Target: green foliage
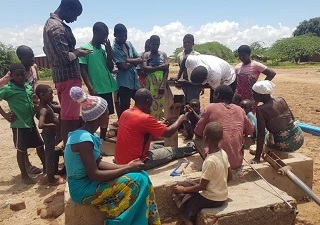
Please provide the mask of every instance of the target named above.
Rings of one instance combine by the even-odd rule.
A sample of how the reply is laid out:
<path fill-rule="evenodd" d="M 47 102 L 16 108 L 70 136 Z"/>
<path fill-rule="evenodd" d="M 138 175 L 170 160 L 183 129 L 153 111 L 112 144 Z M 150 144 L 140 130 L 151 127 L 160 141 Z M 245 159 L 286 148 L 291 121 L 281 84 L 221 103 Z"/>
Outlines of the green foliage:
<path fill-rule="evenodd" d="M 234 62 L 235 60 L 235 58 L 231 50 L 227 47 L 217 42 L 206 42 L 208 43 L 199 44 L 195 44 L 194 46 L 194 50 L 197 51 L 202 54 L 213 55 L 223 59 L 229 62 Z M 182 47 L 175 49 L 173 57 L 176 58 L 179 52 L 183 51 L 183 47 Z"/>
<path fill-rule="evenodd" d="M 15 62 L 19 62 L 19 60 L 16 55 L 15 52 L 15 51 L 12 46 L 8 46 L 0 42 L 0 77 L 4 76 L 8 71 L 10 67 L 10 63 L 11 64 Z"/>
<path fill-rule="evenodd" d="M 320 17 L 316 17 L 309 20 L 305 20 L 298 25 L 296 29 L 293 33 L 293 36 L 309 35 L 320 36 Z"/>
<path fill-rule="evenodd" d="M 306 36 L 300 36 L 281 39 L 276 41 L 268 51 L 268 57 L 274 61 L 289 61 L 293 62 L 298 63 L 302 61 L 308 61 L 313 56 L 320 55 L 320 37 L 312 36 L 304 35 Z"/>
<path fill-rule="evenodd" d="M 40 68 L 39 75 L 41 80 L 51 80 L 52 78 L 52 70 L 47 68 L 42 68 L 41 70 Z"/>

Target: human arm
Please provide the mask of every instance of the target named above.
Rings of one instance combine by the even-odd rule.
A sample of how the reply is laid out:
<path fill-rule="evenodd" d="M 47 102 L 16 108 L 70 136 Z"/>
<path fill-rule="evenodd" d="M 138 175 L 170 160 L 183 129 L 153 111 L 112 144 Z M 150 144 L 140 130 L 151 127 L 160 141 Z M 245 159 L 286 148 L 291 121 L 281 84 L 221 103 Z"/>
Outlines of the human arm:
<path fill-rule="evenodd" d="M 199 120 L 195 127 L 194 132 L 197 135 L 195 136 L 201 137 L 203 136 L 203 132 L 205 127 L 210 121 L 210 112 L 206 109 L 205 108 L 202 115 L 201 115 Z M 206 106 L 209 107 L 211 106 Z"/>
<path fill-rule="evenodd" d="M 266 76 L 265 80 L 269 80 L 270 81 L 274 78 L 276 74 L 275 71 L 269 68 L 266 68 L 262 73 L 266 75 Z"/>
<path fill-rule="evenodd" d="M 0 79 L 0 87 L 4 86 L 4 85 L 8 84 L 11 78 L 11 74 L 9 70 L 6 75 L 5 75 L 1 78 Z"/>
<path fill-rule="evenodd" d="M 10 123 L 15 121 L 16 118 L 15 117 L 13 113 L 14 112 L 5 112 L 1 106 L 0 107 L 0 113 L 3 117 L 4 118 L 9 122 L 10 122 Z"/>
<path fill-rule="evenodd" d="M 187 187 L 176 185 L 174 188 L 174 192 L 177 193 L 189 193 L 203 191 L 201 190 L 206 190 L 206 188 L 209 182 L 209 180 L 204 179 L 203 177 L 198 184 L 193 184 L 195 185 Z"/>
<path fill-rule="evenodd" d="M 162 137 L 168 138 L 172 136 L 179 128 L 182 123 L 186 120 L 187 120 L 186 115 L 182 114 L 184 115 L 180 115 L 176 121 L 168 127 L 167 126 L 167 130 L 163 133 Z"/>
<path fill-rule="evenodd" d="M 109 181 L 117 178 L 127 173 L 132 172 L 139 171 L 143 169 L 145 164 L 140 161 L 129 162 L 129 164 L 121 166 L 117 166 L 110 164 L 106 163 L 102 163 L 100 158 L 96 161 L 93 154 L 93 142 L 88 142 L 83 142 L 75 144 L 71 146 L 72 151 L 80 153 L 79 154 L 82 162 L 87 173 L 88 177 L 91 181 Z M 98 169 L 100 164 L 100 167 L 103 169 Z"/>
<path fill-rule="evenodd" d="M 90 95 L 97 95 L 97 94 L 92 85 L 89 78 L 87 70 L 87 64 L 84 64 L 80 63 L 80 67 L 81 73 L 82 78 L 88 89 Z"/>
<path fill-rule="evenodd" d="M 57 125 L 59 124 L 53 123 L 45 123 L 45 119 L 48 113 L 48 110 L 46 108 L 42 108 L 40 111 L 39 121 L 38 124 L 38 128 L 41 129 L 50 129 L 54 130 L 57 129 Z M 54 113 L 53 116 L 55 116 Z"/>
<path fill-rule="evenodd" d="M 114 64 L 112 58 L 112 50 L 109 39 L 108 39 L 102 44 L 104 44 L 107 57 L 107 67 L 110 72 L 112 72 L 114 67 Z"/>
<path fill-rule="evenodd" d="M 98 168 L 101 170 L 111 170 L 120 169 L 127 166 L 126 164 L 122 165 L 124 164 L 114 164 L 102 161 L 100 157 L 100 161 L 98 158 L 97 162 Z M 137 160 L 133 160 L 127 164 L 134 163 L 144 163 L 139 159 L 135 159 Z M 141 166 L 143 166 L 142 164 Z"/>
<path fill-rule="evenodd" d="M 231 181 L 233 179 L 233 175 L 232 172 L 231 167 L 228 167 L 228 173 L 227 182 Z"/>
<path fill-rule="evenodd" d="M 265 134 L 266 122 L 260 107 L 258 107 L 256 112 L 257 122 L 257 127 L 258 131 L 257 140 L 256 151 L 255 156 L 252 160 L 251 163 L 256 164 L 254 163 L 259 163 L 263 148 L 265 139 Z"/>
<path fill-rule="evenodd" d="M 185 57 L 181 62 L 180 66 L 179 71 L 175 79 L 175 80 L 179 80 L 183 74 L 186 69 L 186 66 L 185 65 L 187 57 Z"/>

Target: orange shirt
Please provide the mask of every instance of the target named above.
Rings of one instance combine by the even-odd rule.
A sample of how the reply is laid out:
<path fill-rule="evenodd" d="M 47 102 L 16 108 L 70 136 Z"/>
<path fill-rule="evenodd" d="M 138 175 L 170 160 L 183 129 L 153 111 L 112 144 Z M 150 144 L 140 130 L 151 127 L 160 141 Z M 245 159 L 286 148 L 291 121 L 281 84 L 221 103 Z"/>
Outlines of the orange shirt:
<path fill-rule="evenodd" d="M 167 127 L 163 124 L 158 122 L 154 117 L 149 114 L 145 113 L 138 108 L 134 107 L 123 112 L 119 120 L 119 125 L 115 153 L 115 160 L 117 164 L 126 164 L 135 159 L 139 158 L 142 160 L 147 157 L 150 145 L 151 140 L 153 136 L 158 138 L 162 136 L 167 129 Z"/>

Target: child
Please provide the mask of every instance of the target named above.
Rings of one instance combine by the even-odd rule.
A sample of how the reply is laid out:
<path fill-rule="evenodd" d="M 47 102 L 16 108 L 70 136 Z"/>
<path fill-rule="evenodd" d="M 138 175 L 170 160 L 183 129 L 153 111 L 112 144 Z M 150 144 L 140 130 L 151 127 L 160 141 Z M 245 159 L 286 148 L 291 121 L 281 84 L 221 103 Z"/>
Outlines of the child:
<path fill-rule="evenodd" d="M 185 110 L 186 112 L 190 112 L 187 114 L 187 120 L 184 124 L 185 133 L 184 134 L 185 140 L 189 140 L 192 139 L 194 133 L 194 129 L 201 116 L 200 103 L 201 102 L 197 99 L 192 99 L 189 103 L 189 105 L 186 105 Z"/>
<path fill-rule="evenodd" d="M 62 184 L 66 183 L 62 178 L 55 178 L 54 174 L 55 175 L 58 171 L 59 154 L 55 151 L 55 147 L 59 138 L 57 138 L 57 132 L 60 128 L 59 126 L 60 124 L 58 114 L 54 112 L 54 110 L 51 104 L 53 100 L 53 90 L 49 85 L 39 84 L 36 88 L 36 94 L 40 100 L 39 111 L 35 114 L 39 121 L 38 127 L 43 130 L 41 134 L 44 141 L 45 146 L 45 150 L 46 170 L 49 183 L 50 186 Z"/>
<path fill-rule="evenodd" d="M 36 183 L 28 174 L 26 169 L 27 149 L 30 148 L 37 148 L 37 153 L 45 169 L 44 151 L 43 146 L 44 144 L 34 123 L 34 114 L 33 93 L 32 86 L 25 82 L 26 78 L 26 71 L 24 65 L 20 63 L 11 64 L 10 71 L 11 81 L 0 89 L 0 99 L 3 99 L 7 101 L 11 112 L 5 112 L 0 106 L 0 113 L 6 120 L 10 122 L 13 134 L 13 139 L 15 147 L 17 150 L 17 160 L 21 175 L 22 181 L 26 184 L 32 184 Z"/>
<path fill-rule="evenodd" d="M 232 101 L 233 104 L 240 106 L 241 100 L 241 95 L 236 93 L 237 94 L 234 94 Z"/>
<path fill-rule="evenodd" d="M 255 139 L 257 135 L 257 120 L 255 116 L 252 111 L 253 111 L 254 106 L 253 101 L 250 100 L 250 99 L 246 99 L 244 100 L 240 103 L 240 107 L 243 108 L 246 113 L 246 114 L 248 118 L 254 126 L 255 127 L 254 132 L 252 136 L 253 139 Z"/>
<path fill-rule="evenodd" d="M 228 196 L 227 182 L 232 179 L 231 169 L 228 161 L 228 157 L 225 151 L 219 148 L 219 143 L 223 136 L 223 128 L 221 124 L 217 122 L 210 122 L 205 127 L 203 136 L 209 152 L 202 166 L 202 173 L 200 183 L 189 186 L 182 186 L 176 185 L 174 188 L 174 194 L 173 194 L 175 201 L 179 208 L 183 223 L 190 225 L 195 224 L 196 217 L 199 211 L 204 208 L 212 208 L 219 207 L 227 200 Z M 181 200 L 176 200 L 178 196 Z"/>

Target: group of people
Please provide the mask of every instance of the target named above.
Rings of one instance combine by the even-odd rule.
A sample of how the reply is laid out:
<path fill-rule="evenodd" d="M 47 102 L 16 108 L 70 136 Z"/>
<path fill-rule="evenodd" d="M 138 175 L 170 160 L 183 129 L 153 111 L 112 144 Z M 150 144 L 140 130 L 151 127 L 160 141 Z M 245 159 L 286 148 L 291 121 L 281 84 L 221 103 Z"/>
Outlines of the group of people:
<path fill-rule="evenodd" d="M 167 55 L 159 50 L 160 42 L 159 36 L 153 35 L 146 41 L 145 52 L 139 55 L 131 43 L 127 39 L 127 28 L 122 24 L 117 24 L 114 28 L 115 41 L 112 45 L 108 39 L 109 31 L 107 25 L 101 22 L 94 23 L 93 36 L 91 41 L 76 49 L 76 40 L 71 29 L 66 23 L 73 23 L 82 13 L 82 6 L 79 0 L 62 0 L 60 5 L 47 21 L 43 29 L 44 49 L 52 69 L 52 75 L 60 105 L 53 100 L 53 91 L 50 86 L 37 83 L 38 75 L 34 60 L 32 49 L 24 45 L 17 48 L 17 54 L 21 62 L 12 64 L 8 73 L 0 81 L 0 98 L 8 102 L 11 111 L 7 112 L 0 107 L 0 114 L 11 124 L 14 144 L 17 151 L 17 160 L 23 182 L 27 184 L 36 183 L 28 174 L 41 172 L 29 162 L 27 148 L 36 148 L 50 185 L 58 185 L 66 182 L 58 174 L 59 151 L 56 146 L 62 139 L 66 172 L 71 198 L 79 204 L 94 204 L 107 214 L 107 224 L 157 224 L 161 224 L 156 203 L 154 190 L 148 174 L 144 171 L 164 164 L 172 160 L 194 154 L 199 152 L 204 161 L 200 183 L 174 186 L 174 198 L 180 211 L 184 224 L 194 224 L 198 211 L 206 207 L 220 207 L 228 197 L 227 183 L 231 178 L 231 169 L 241 168 L 244 153 L 243 148 L 243 135 L 250 135 L 257 139 L 257 148 L 252 163 L 259 163 L 266 139 L 268 147 L 282 151 L 294 151 L 301 147 L 304 139 L 301 129 L 295 124 L 293 115 L 284 99 L 271 97 L 275 85 L 271 81 L 276 74 L 273 70 L 250 58 L 251 51 L 249 46 L 243 45 L 238 48 L 240 63 L 234 68 L 226 61 L 215 56 L 203 55 L 193 50 L 194 36 L 188 33 L 183 39 L 184 50 L 177 57 L 180 70 L 174 80 L 177 86 L 183 89 L 186 103 L 185 112 L 169 125 L 158 121 L 163 117 L 164 94 L 169 72 L 169 61 Z M 118 116 L 118 130 L 114 164 L 103 162 L 100 152 L 102 141 L 106 140 L 110 114 L 116 111 Z M 188 139 L 193 138 L 195 145 L 177 148 L 164 146 L 160 144 L 151 144 L 152 138 L 170 137 L 184 125 Z M 200 111 L 200 95 L 208 86 L 210 90 L 210 103 Z M 42 129 L 41 138 L 34 120 L 34 115 L 39 120 L 38 128 Z M 257 81 L 261 73 L 266 74 L 266 80 Z M 82 79 L 87 87 L 89 94 L 82 90 Z M 131 98 L 136 104 L 130 109 Z M 100 126 L 100 137 L 95 133 Z M 111 74 L 116 70 L 116 78 Z M 114 102 L 119 102 L 118 106 L 114 107 Z"/>

